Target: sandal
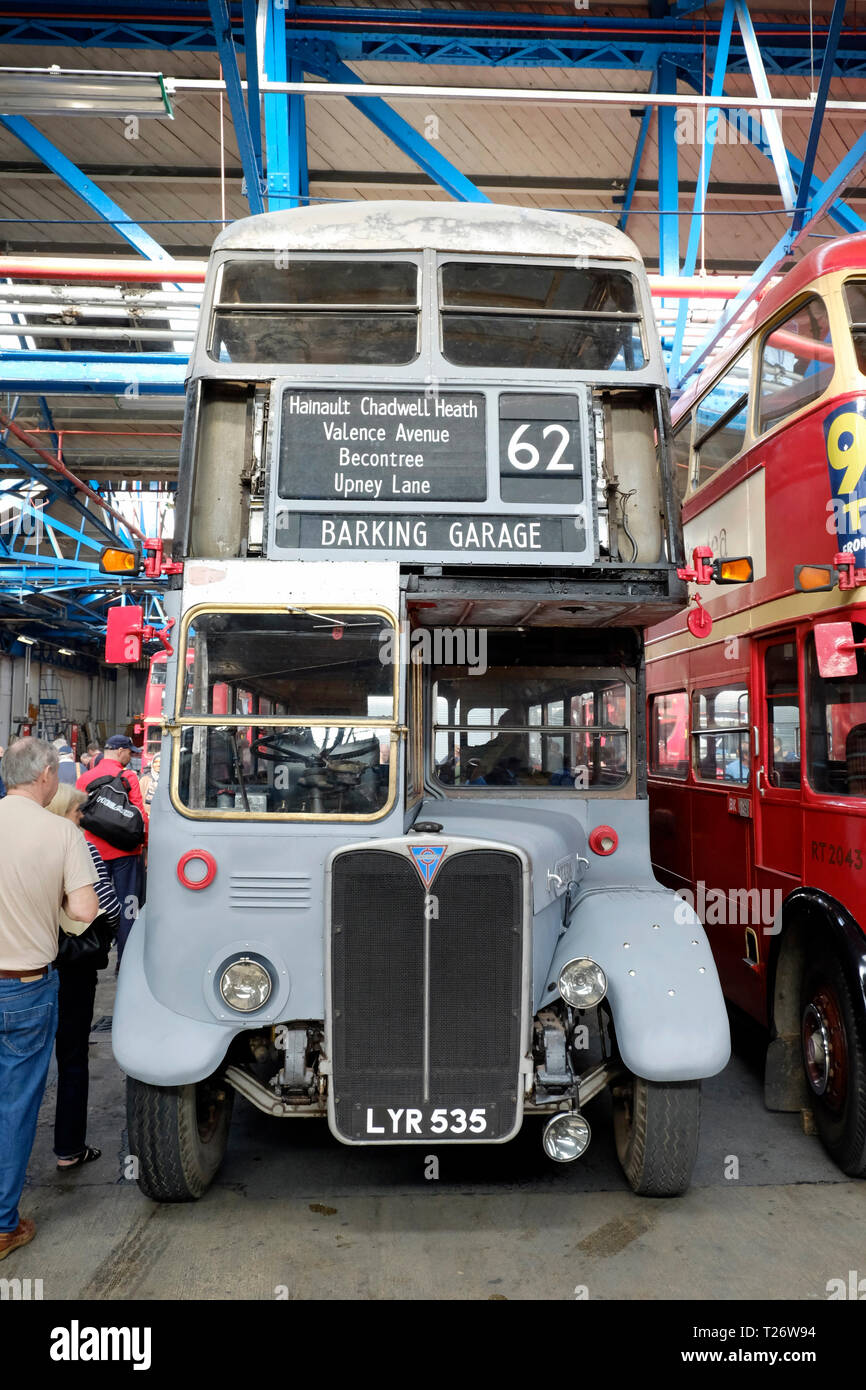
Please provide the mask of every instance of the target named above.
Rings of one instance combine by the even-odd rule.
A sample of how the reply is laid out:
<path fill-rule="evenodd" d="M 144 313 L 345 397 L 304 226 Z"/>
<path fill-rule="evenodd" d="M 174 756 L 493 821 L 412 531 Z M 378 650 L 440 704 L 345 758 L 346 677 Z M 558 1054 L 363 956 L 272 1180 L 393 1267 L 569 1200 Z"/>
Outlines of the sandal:
<path fill-rule="evenodd" d="M 94 1161 L 101 1157 L 101 1149 L 86 1146 L 84 1150 L 70 1161 L 62 1163 L 58 1162 L 56 1166 L 59 1171 L 64 1172 L 72 1170 Z"/>

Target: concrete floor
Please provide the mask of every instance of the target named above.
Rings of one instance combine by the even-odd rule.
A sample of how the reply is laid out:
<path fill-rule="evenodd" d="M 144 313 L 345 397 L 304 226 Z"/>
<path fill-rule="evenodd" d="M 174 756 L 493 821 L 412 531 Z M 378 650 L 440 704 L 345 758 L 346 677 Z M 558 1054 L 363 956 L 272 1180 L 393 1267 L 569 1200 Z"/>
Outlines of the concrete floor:
<path fill-rule="evenodd" d="M 584 1160 L 561 1168 L 542 1155 L 539 1121 L 527 1121 L 518 1139 L 502 1147 L 439 1150 L 439 1180 L 425 1178 L 425 1152 L 405 1149 L 347 1149 L 332 1139 L 323 1122 L 271 1120 L 237 1099 L 228 1154 L 211 1192 L 197 1205 L 154 1206 L 122 1175 L 126 1148 L 123 1080 L 111 1054 L 109 1024 L 114 981 L 106 970 L 99 986 L 91 1051 L 91 1143 L 103 1148 L 102 1160 L 65 1177 L 56 1172 L 51 1145 L 56 1076 L 50 1075 L 21 1211 L 38 1222 L 36 1241 L 3 1264 L 2 1276 L 42 1279 L 44 1299 L 533 1299 L 824 1300 L 828 1279 L 866 1276 L 866 1185 L 841 1175 L 797 1116 L 768 1114 L 761 1101 L 761 1037 L 740 1023 L 735 1030 L 735 1057 L 723 1075 L 705 1083 L 701 1148 L 692 1188 L 684 1198 L 664 1201 L 637 1198 L 628 1190 L 616 1160 L 603 1096 L 586 1109 L 595 1135 Z"/>

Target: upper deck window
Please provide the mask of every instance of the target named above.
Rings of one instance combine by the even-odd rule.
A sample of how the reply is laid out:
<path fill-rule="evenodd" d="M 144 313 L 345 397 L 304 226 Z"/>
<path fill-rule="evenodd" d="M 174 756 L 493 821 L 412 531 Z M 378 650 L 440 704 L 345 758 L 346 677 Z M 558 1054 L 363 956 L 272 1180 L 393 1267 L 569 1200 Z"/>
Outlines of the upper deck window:
<path fill-rule="evenodd" d="M 670 450 L 674 476 L 674 489 L 677 500 L 681 502 L 687 490 L 691 452 L 691 436 L 692 416 L 690 412 L 685 419 L 677 424 L 670 442 Z"/>
<path fill-rule="evenodd" d="M 758 433 L 762 434 L 796 411 L 822 395 L 829 385 L 835 369 L 835 361 L 826 306 L 820 298 L 812 296 L 766 335 L 762 346 L 759 376 Z"/>
<path fill-rule="evenodd" d="M 398 365 L 413 361 L 419 351 L 418 265 L 408 261 L 345 260 L 288 258 L 283 268 L 276 257 L 232 260 L 223 265 L 214 306 L 209 355 L 217 361 L 281 364 Z"/>
<path fill-rule="evenodd" d="M 751 345 L 702 399 L 696 408 L 696 448 L 692 486 L 693 490 L 703 485 L 742 450 L 747 426 L 747 409 L 750 384 L 752 354 Z"/>
<path fill-rule="evenodd" d="M 861 374 L 866 375 L 866 280 L 851 280 L 846 282 L 844 289 L 853 342 L 856 355 L 858 368 Z"/>
<path fill-rule="evenodd" d="M 646 365 L 635 279 L 623 271 L 555 265 L 447 261 L 441 268 L 442 354 L 450 362 L 465 367 L 585 371 L 631 371 Z"/>

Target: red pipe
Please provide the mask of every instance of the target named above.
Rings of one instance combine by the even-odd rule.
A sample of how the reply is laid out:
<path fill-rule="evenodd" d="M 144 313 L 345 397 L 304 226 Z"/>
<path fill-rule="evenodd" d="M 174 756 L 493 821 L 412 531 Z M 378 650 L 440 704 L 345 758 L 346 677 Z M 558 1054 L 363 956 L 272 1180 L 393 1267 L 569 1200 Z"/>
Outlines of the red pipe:
<path fill-rule="evenodd" d="M 77 489 L 97 504 L 100 508 L 122 524 L 129 531 L 143 541 L 147 538 L 135 525 L 105 502 L 98 494 L 69 470 L 60 459 L 44 450 L 32 436 L 20 428 L 0 411 L 0 425 L 33 450 L 38 456 L 75 485 Z"/>
<path fill-rule="evenodd" d="M 351 20 L 344 18 L 328 19 L 319 14 L 309 20 L 299 14 L 294 17 L 307 27 L 330 26 L 391 29 L 395 28 L 430 29 L 454 32 L 459 26 L 446 20 L 372 20 L 368 17 Z M 580 34 L 580 20 L 574 20 L 575 29 L 551 25 L 545 29 L 541 24 L 525 25 L 507 23 L 461 24 L 458 31 L 475 30 L 491 34 L 498 33 L 524 32 L 548 36 Z M 672 37 L 684 34 L 702 35 L 703 29 L 693 22 L 692 25 L 663 30 L 658 27 L 638 26 L 626 29 L 621 25 L 593 27 L 590 33 L 610 33 L 628 36 L 637 33 L 646 33 L 662 37 Z M 75 18 L 79 20 L 92 19 L 107 22 L 129 22 L 129 15 L 115 15 L 75 10 Z M 11 17 L 57 19 L 56 15 L 26 9 L 21 11 L 9 10 L 3 12 Z M 166 23 L 166 15 L 135 15 L 136 23 Z M 790 28 L 773 30 L 761 28 L 759 37 L 766 35 L 793 37 Z M 816 35 L 826 34 L 826 27 L 815 30 Z M 843 32 L 858 32 L 855 25 Z M 709 22 L 718 30 L 719 20 Z M 193 18 L 190 10 L 188 17 Z"/>
<path fill-rule="evenodd" d="M 38 257 L 0 256 L 0 277 L 15 278 L 141 282 L 190 283 L 204 283 L 205 262 L 150 262 L 119 258 L 114 262 L 107 258 L 97 260 L 84 258 L 66 259 L 59 257 Z"/>
<path fill-rule="evenodd" d="M 739 293 L 746 281 L 745 275 L 742 279 L 721 276 L 703 277 L 666 277 L 652 274 L 648 276 L 651 293 L 654 297 L 710 299 L 733 299 Z"/>

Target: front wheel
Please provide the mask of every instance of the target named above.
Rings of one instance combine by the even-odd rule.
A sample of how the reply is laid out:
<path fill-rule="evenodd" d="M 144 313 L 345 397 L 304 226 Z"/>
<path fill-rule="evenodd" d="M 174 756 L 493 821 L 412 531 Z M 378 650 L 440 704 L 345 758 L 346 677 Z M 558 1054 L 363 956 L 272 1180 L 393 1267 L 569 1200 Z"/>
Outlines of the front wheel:
<path fill-rule="evenodd" d="M 851 1176 L 866 1177 L 866 1055 L 857 1022 L 852 995 L 838 958 L 831 948 L 822 944 L 811 949 L 803 972 L 801 994 L 801 1040 L 804 1068 L 818 1132 L 827 1150 L 842 1170 Z"/>
<path fill-rule="evenodd" d="M 700 1116 L 700 1082 L 657 1083 L 629 1074 L 616 1084 L 613 1090 L 615 1139 L 618 1158 L 629 1184 L 637 1195 L 664 1197 L 682 1195 L 689 1186 L 697 1153 Z"/>
<path fill-rule="evenodd" d="M 196 1200 L 207 1191 L 220 1165 L 226 1149 L 235 1092 L 224 1082 L 216 1078 L 177 1087 L 155 1086 L 127 1077 L 127 1122 L 131 1156 L 137 1159 L 137 1181 L 142 1192 L 156 1202 L 179 1202 Z"/>

